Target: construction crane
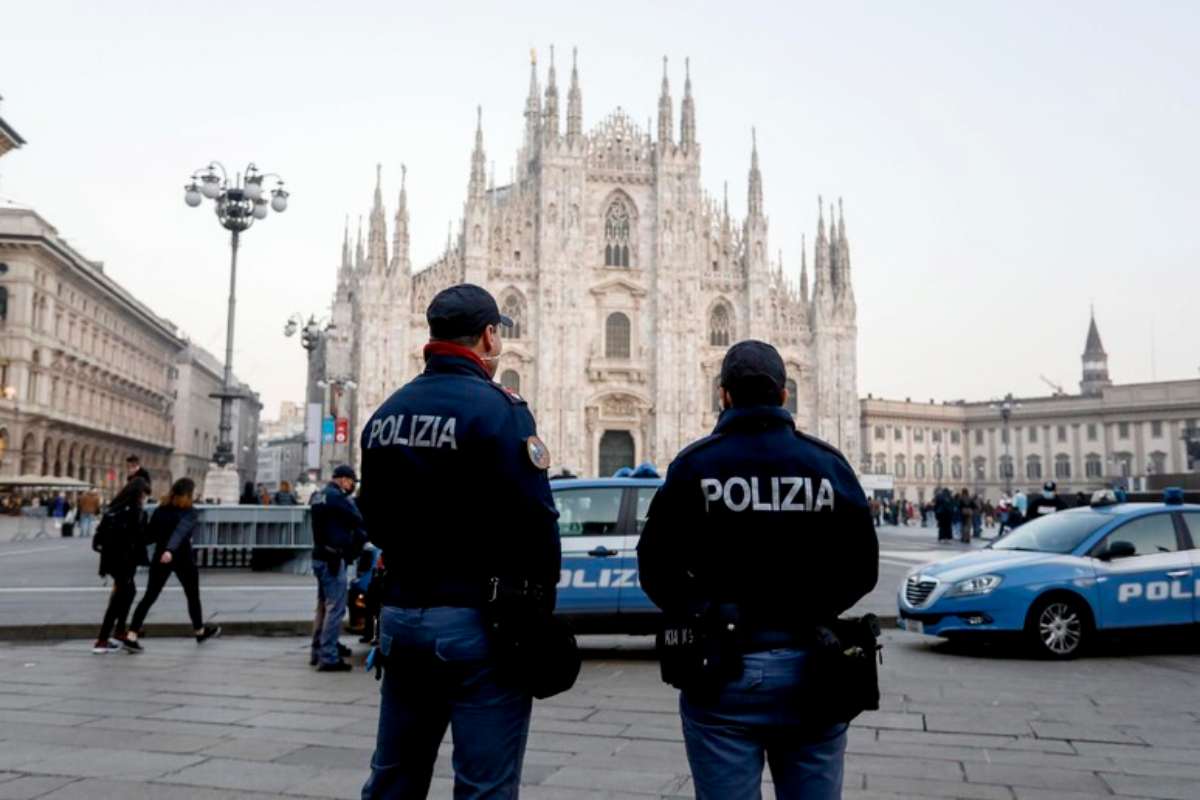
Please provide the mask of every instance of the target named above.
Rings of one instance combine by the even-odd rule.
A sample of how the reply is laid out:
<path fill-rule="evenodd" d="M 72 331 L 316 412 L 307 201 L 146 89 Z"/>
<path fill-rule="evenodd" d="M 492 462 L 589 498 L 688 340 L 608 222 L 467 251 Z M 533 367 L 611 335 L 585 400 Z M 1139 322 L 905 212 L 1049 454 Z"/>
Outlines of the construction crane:
<path fill-rule="evenodd" d="M 1052 389 L 1055 396 L 1065 395 L 1066 393 L 1063 387 L 1043 375 L 1039 375 L 1039 378 Z"/>

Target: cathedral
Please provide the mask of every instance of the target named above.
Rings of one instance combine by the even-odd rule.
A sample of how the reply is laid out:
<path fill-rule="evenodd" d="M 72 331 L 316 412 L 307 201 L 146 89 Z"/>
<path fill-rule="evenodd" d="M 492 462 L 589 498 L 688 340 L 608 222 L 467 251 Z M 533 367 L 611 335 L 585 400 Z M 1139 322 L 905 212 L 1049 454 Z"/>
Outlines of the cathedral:
<path fill-rule="evenodd" d="M 481 111 L 474 132 L 463 218 L 438 259 L 418 270 L 410 263 L 409 202 L 403 178 L 389 236 L 379 171 L 364 244 L 361 225 L 353 252 L 347 229 L 333 304 L 335 331 L 324 351 L 323 373 L 351 377 L 357 385 L 350 404 L 351 460 L 356 460 L 355 434 L 384 399 L 423 369 L 422 349 L 428 338 L 425 309 L 438 290 L 465 281 L 486 287 L 516 324 L 508 334 L 495 378 L 527 399 L 556 466 L 583 476 L 609 475 L 619 467 L 649 461 L 663 468 L 686 443 L 711 431 L 719 410 L 716 385 L 726 347 L 746 337 L 770 341 L 787 362 L 791 409 L 800 428 L 854 454 L 860 431 L 856 378 L 856 312 L 843 210 L 819 201 L 810 290 L 806 251 L 798 283 L 784 276 L 782 258 L 772 260 L 759 154 L 752 135 L 745 219 L 731 219 L 727 187 L 719 200 L 702 188 L 700 133 L 690 73 L 685 78 L 677 126 L 665 58 L 655 131 L 644 129 L 621 107 L 585 129 L 580 72 L 573 56 L 563 112 L 552 49 L 544 86 L 534 57 L 523 111 L 524 135 L 509 185 L 497 185 L 489 173 Z"/>

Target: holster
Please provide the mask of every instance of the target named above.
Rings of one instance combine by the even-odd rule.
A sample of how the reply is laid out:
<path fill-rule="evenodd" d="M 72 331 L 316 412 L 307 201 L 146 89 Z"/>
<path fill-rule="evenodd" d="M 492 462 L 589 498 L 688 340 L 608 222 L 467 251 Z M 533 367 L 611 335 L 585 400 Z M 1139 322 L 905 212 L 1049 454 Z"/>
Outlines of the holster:
<path fill-rule="evenodd" d="M 732 604 L 706 604 L 690 613 L 676 617 L 669 617 L 655 639 L 662 681 L 677 688 L 695 692 L 714 692 L 730 681 L 740 678 L 744 668 L 740 641 L 741 633 L 738 607 Z"/>
<path fill-rule="evenodd" d="M 814 716 L 834 722 L 848 722 L 864 711 L 878 710 L 880 699 L 878 665 L 882 663 L 882 645 L 878 643 L 880 628 L 876 615 L 868 614 L 863 616 L 838 619 L 828 625 L 816 627 L 816 638 L 808 665 L 803 702 L 812 709 Z"/>
<path fill-rule="evenodd" d="M 528 690 L 535 698 L 544 699 L 568 690 L 574 685 L 581 668 L 581 659 L 574 634 L 564 620 L 554 616 L 546 601 L 546 592 L 539 586 L 526 581 L 492 578 L 483 613 L 499 672 L 507 680 Z"/>

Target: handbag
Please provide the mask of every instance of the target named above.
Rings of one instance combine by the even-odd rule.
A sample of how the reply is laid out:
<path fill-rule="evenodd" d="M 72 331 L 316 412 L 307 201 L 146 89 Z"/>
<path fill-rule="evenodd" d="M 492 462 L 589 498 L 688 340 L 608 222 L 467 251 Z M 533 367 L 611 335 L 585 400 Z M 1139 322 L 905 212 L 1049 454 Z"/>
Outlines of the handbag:
<path fill-rule="evenodd" d="M 490 581 L 490 591 L 483 612 L 499 671 L 505 679 L 526 689 L 537 699 L 545 699 L 569 690 L 574 685 L 581 668 L 581 658 L 575 637 L 569 625 L 546 607 L 544 590 L 526 581 L 509 581 L 494 577 Z"/>

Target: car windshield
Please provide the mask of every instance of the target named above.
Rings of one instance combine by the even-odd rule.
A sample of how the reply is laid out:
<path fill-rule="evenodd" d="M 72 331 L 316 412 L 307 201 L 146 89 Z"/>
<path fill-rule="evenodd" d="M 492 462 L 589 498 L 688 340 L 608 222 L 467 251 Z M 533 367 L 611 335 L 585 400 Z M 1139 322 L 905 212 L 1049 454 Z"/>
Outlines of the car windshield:
<path fill-rule="evenodd" d="M 1060 512 L 1037 518 L 1025 523 L 993 545 L 995 550 L 1023 550 L 1063 554 L 1074 550 L 1081 542 L 1107 522 L 1111 520 L 1112 516 L 1090 509 L 1078 509 L 1065 512 Z"/>

